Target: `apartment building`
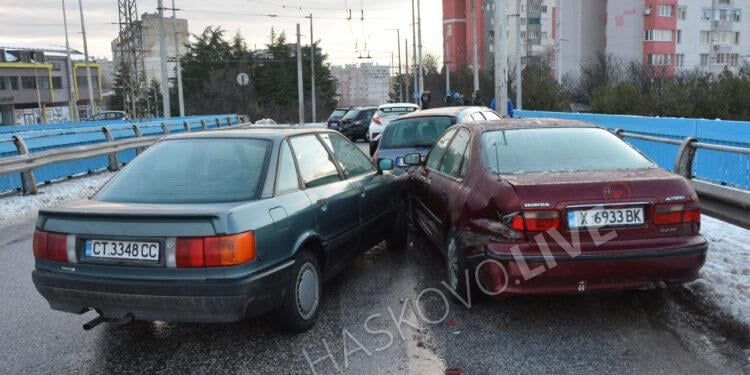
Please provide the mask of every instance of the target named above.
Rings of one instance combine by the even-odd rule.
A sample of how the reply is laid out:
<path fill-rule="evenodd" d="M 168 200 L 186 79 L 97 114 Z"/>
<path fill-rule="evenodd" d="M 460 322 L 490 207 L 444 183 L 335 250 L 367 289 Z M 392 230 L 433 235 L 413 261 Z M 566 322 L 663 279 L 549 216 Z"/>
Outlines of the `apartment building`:
<path fill-rule="evenodd" d="M 0 125 L 28 125 L 71 121 L 73 118 L 69 104 L 72 86 L 76 105 L 79 118 L 87 118 L 92 114 L 89 98 L 84 55 L 78 51 L 71 49 L 72 65 L 68 64 L 65 47 L 47 46 L 40 47 L 26 46 L 0 46 Z M 91 62 L 92 82 L 95 105 L 99 106 L 101 102 L 101 85 L 100 64 Z M 69 71 L 74 72 L 71 83 Z"/>
<path fill-rule="evenodd" d="M 520 11 L 516 9 L 516 1 L 508 0 L 506 13 L 508 17 L 508 39 L 507 52 L 511 57 L 516 55 L 515 19 L 519 17 L 521 24 L 521 56 L 524 63 L 532 59 L 545 59 L 559 76 L 579 77 L 581 65 L 590 62 L 601 52 L 614 55 L 625 61 L 638 61 L 667 76 L 680 71 L 696 69 L 717 74 L 726 69 L 736 71 L 750 59 L 750 0 L 521 0 Z M 443 0 L 443 34 L 446 39 L 445 52 L 452 64 L 450 69 L 455 70 L 461 65 L 471 66 L 472 60 L 471 0 Z M 480 47 L 480 67 L 488 67 L 493 57 L 494 0 L 484 0 L 476 15 L 482 19 L 483 31 L 477 35 Z"/>
<path fill-rule="evenodd" d="M 367 105 L 376 106 L 388 102 L 390 90 L 390 67 L 386 65 L 379 65 L 371 63 L 365 63 L 361 64 L 349 64 L 342 66 L 332 66 L 331 71 L 333 76 L 338 82 L 339 106 L 360 106 Z"/>

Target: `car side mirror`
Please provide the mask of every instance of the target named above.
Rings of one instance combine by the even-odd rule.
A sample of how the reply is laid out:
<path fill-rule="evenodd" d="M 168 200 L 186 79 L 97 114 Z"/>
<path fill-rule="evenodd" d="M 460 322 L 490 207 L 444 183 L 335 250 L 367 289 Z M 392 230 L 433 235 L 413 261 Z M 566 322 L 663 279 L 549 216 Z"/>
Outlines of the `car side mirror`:
<path fill-rule="evenodd" d="M 394 169 L 394 160 L 390 159 L 383 158 L 378 160 L 378 172 L 381 173 L 384 171 Z"/>
<path fill-rule="evenodd" d="M 418 153 L 411 153 L 404 156 L 403 159 L 404 164 L 405 164 L 409 166 L 418 166 L 422 165 L 422 158 L 420 154 Z"/>

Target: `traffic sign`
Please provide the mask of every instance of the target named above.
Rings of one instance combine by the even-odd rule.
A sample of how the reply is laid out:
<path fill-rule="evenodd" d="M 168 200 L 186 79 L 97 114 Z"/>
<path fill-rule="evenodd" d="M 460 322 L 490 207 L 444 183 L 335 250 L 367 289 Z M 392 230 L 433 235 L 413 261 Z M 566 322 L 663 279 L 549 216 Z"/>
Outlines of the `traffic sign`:
<path fill-rule="evenodd" d="M 245 86 L 248 85 L 250 80 L 248 74 L 244 73 L 239 73 L 236 78 L 237 83 L 241 86 Z"/>

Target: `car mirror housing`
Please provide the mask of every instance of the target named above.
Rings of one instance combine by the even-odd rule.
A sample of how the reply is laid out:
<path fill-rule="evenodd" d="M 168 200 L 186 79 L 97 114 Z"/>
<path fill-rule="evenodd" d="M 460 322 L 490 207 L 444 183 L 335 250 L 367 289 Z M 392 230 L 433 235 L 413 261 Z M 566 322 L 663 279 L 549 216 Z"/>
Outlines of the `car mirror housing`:
<path fill-rule="evenodd" d="M 418 153 L 410 153 L 406 155 L 405 155 L 403 159 L 404 163 L 405 164 L 409 166 L 418 166 L 422 165 L 422 158 L 420 154 Z"/>
<path fill-rule="evenodd" d="M 378 160 L 378 167 L 379 171 L 383 171 L 390 170 L 394 169 L 394 161 L 391 159 L 387 159 L 383 158 Z"/>

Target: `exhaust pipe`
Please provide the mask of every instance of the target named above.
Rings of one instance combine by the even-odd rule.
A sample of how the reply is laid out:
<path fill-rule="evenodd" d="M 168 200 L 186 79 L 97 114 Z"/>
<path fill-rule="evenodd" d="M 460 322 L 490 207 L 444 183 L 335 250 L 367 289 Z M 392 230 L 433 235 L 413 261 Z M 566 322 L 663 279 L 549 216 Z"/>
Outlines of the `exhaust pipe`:
<path fill-rule="evenodd" d="M 108 322 L 106 323 L 111 323 L 117 326 L 121 326 L 129 323 L 134 320 L 134 315 L 131 313 L 127 313 L 124 317 L 117 319 L 105 318 L 104 316 L 100 315 L 88 322 L 83 325 L 83 329 L 88 331 L 103 323 Z"/>

